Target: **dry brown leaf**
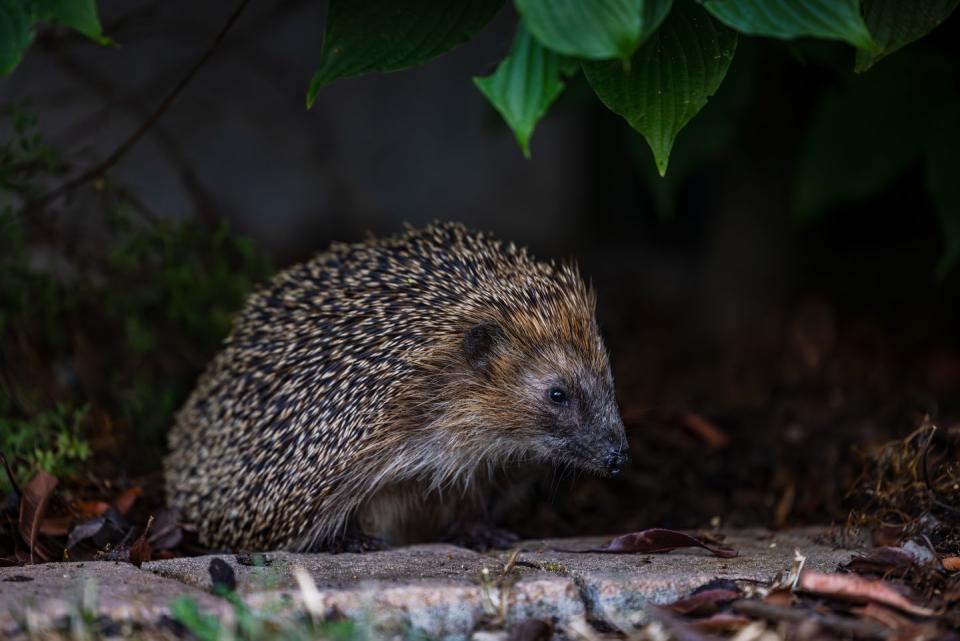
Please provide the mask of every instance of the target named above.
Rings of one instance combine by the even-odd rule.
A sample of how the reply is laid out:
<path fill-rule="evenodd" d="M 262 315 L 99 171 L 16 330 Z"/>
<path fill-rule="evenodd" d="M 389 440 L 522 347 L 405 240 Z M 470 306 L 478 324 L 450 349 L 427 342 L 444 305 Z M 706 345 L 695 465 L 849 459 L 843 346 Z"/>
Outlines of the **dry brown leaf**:
<path fill-rule="evenodd" d="M 941 560 L 943 567 L 947 570 L 953 572 L 960 571 L 960 557 L 954 556 L 946 557 Z"/>
<path fill-rule="evenodd" d="M 873 574 L 877 575 L 901 577 L 906 575 L 917 567 L 917 560 L 908 550 L 898 547 L 883 546 L 874 548 L 868 552 L 856 555 L 842 568 L 858 574 Z"/>
<path fill-rule="evenodd" d="M 717 612 L 723 604 L 728 603 L 741 597 L 738 591 L 720 588 L 702 590 L 684 598 L 663 606 L 674 613 L 687 616 L 705 616 Z"/>
<path fill-rule="evenodd" d="M 933 614 L 933 610 L 913 604 L 891 587 L 889 583 L 882 580 L 871 580 L 852 574 L 826 574 L 805 569 L 801 574 L 798 584 L 799 590 L 860 603 L 874 602 L 890 606 L 905 612 L 921 616 L 929 616 Z"/>
<path fill-rule="evenodd" d="M 41 470 L 26 486 L 21 497 L 18 524 L 19 533 L 30 549 L 30 562 L 33 563 L 35 551 L 46 560 L 49 560 L 48 555 L 37 546 L 37 538 L 40 532 L 40 527 L 52 494 L 58 483 L 58 479 L 52 475 Z"/>
<path fill-rule="evenodd" d="M 145 534 L 140 537 L 130 546 L 129 553 L 129 562 L 135 566 L 140 567 L 142 563 L 150 561 L 152 557 L 151 546 Z"/>
<path fill-rule="evenodd" d="M 78 501 L 74 504 L 74 508 L 79 512 L 79 521 L 85 521 L 102 516 L 110 508 L 109 504 L 103 501 Z"/>
<path fill-rule="evenodd" d="M 784 606 L 791 606 L 794 597 L 792 592 L 788 587 L 773 589 L 763 597 L 762 601 L 773 605 Z"/>
<path fill-rule="evenodd" d="M 73 520 L 71 515 L 63 515 L 63 516 L 43 518 L 39 526 L 39 533 L 49 536 L 66 536 L 69 532 Z"/>
<path fill-rule="evenodd" d="M 137 499 L 143 492 L 143 488 L 135 486 L 127 489 L 115 499 L 114 506 L 121 514 L 126 515 L 133 506 Z"/>
<path fill-rule="evenodd" d="M 681 416 L 681 422 L 685 427 L 698 436 L 710 447 L 716 449 L 720 449 L 729 445 L 730 441 L 730 437 L 714 423 L 701 415 L 691 411 L 684 411 Z"/>
<path fill-rule="evenodd" d="M 689 623 L 691 627 L 701 632 L 710 633 L 718 633 L 729 634 L 738 632 L 752 622 L 752 619 L 745 616 L 721 612 L 704 619 L 697 620 Z"/>
<path fill-rule="evenodd" d="M 852 609 L 851 611 L 861 617 L 876 621 L 892 629 L 897 630 L 908 628 L 913 625 L 912 621 L 892 610 L 876 603 L 868 603 L 866 606 Z"/>
<path fill-rule="evenodd" d="M 581 550 L 581 552 L 622 553 L 643 553 L 647 554 L 664 553 L 677 549 L 689 547 L 701 547 L 722 558 L 732 558 L 737 556 L 738 552 L 732 548 L 711 543 L 682 532 L 661 528 L 652 528 L 643 531 L 627 534 L 614 538 L 606 547 Z"/>

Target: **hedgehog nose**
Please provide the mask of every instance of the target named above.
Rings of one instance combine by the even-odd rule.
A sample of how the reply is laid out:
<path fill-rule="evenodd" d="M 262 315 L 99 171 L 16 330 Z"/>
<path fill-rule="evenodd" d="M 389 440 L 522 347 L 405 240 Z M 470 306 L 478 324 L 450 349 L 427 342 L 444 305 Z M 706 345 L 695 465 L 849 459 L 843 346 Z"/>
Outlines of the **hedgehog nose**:
<path fill-rule="evenodd" d="M 610 451 L 606 460 L 608 471 L 611 475 L 618 475 L 622 468 L 629 460 L 629 456 L 618 448 Z"/>

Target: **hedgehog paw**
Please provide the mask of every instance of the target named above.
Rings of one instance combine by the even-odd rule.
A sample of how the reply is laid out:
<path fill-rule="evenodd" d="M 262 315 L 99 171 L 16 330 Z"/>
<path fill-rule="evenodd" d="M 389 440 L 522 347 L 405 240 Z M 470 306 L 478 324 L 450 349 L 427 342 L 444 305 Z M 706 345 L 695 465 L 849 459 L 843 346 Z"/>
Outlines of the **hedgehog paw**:
<path fill-rule="evenodd" d="M 388 549 L 389 545 L 383 540 L 378 538 L 366 535 L 361 532 L 347 532 L 342 536 L 328 543 L 322 551 L 335 554 L 342 553 L 361 553 Z"/>
<path fill-rule="evenodd" d="M 507 530 L 496 527 L 490 523 L 458 523 L 453 526 L 445 541 L 455 545 L 479 551 L 484 551 L 492 549 L 507 549 L 516 543 L 520 539 L 517 535 Z"/>

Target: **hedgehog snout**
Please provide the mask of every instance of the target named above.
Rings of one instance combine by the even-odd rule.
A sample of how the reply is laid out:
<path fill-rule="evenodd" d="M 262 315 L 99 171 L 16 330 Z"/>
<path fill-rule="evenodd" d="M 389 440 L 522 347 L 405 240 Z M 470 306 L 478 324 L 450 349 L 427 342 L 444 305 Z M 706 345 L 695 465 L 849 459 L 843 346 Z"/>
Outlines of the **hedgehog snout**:
<path fill-rule="evenodd" d="M 606 462 L 607 470 L 610 475 L 616 475 L 620 473 L 622 467 L 628 463 L 629 457 L 627 453 L 622 451 L 619 447 L 612 447 L 607 454 Z"/>

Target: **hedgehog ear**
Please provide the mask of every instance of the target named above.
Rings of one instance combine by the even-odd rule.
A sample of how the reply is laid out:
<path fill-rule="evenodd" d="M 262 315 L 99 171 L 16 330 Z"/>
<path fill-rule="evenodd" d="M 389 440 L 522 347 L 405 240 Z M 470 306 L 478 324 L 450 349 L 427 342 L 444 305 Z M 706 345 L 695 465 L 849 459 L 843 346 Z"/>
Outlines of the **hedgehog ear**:
<path fill-rule="evenodd" d="M 504 337 L 502 330 L 497 324 L 490 322 L 484 322 L 472 326 L 466 333 L 464 337 L 464 350 L 467 361 L 471 368 L 480 373 L 488 373 L 494 350 Z"/>

